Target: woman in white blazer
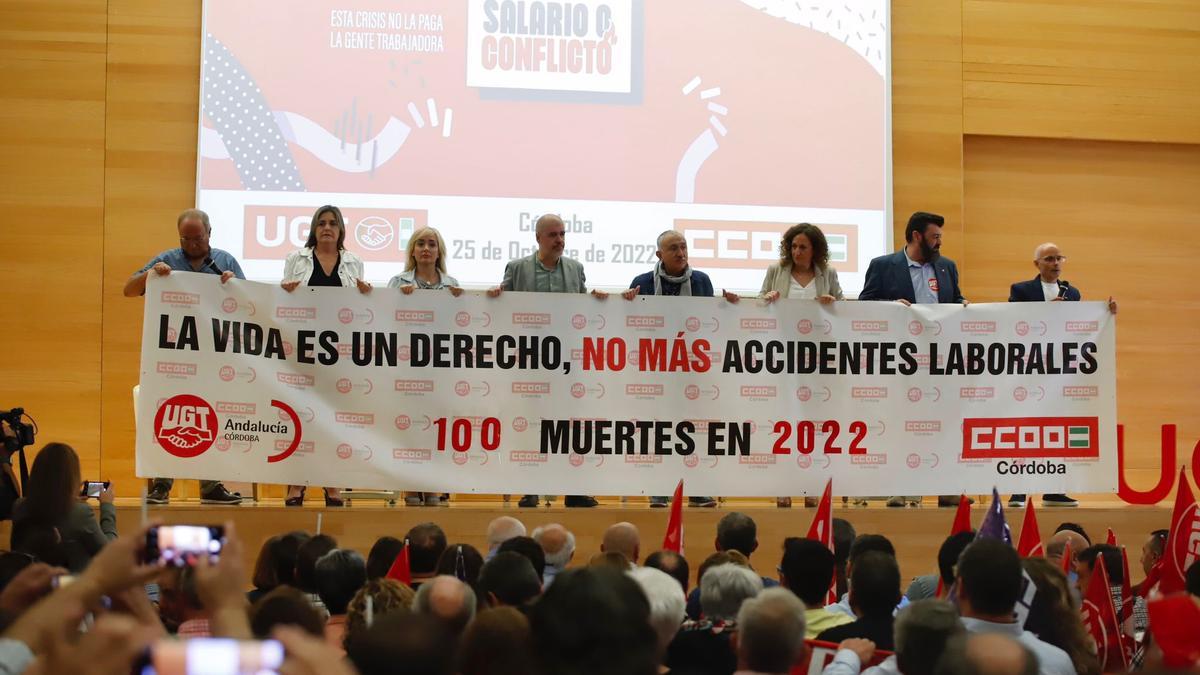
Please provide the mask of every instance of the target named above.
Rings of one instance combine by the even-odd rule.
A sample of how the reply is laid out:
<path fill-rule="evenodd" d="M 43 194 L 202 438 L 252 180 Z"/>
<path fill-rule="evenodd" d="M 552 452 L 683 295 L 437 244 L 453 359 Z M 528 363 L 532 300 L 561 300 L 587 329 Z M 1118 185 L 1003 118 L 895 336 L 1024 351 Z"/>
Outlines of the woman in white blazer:
<path fill-rule="evenodd" d="M 281 286 L 290 293 L 300 285 L 334 287 L 354 287 L 364 294 L 371 290 L 371 285 L 363 279 L 363 263 L 356 255 L 344 248 L 346 231 L 344 218 L 339 208 L 331 205 L 318 207 L 312 219 L 308 239 L 303 248 L 288 255 L 285 262 L 284 275 Z M 286 506 L 300 506 L 304 502 L 305 486 L 290 485 L 285 502 Z M 327 506 L 336 507 L 344 506 L 344 502 L 337 488 L 325 488 L 325 501 Z"/>
<path fill-rule="evenodd" d="M 782 236 L 779 252 L 780 260 L 768 267 L 759 296 L 768 303 L 784 298 L 794 300 L 814 300 L 825 305 L 844 298 L 836 271 L 828 266 L 829 255 L 827 239 L 819 228 L 809 223 L 800 223 L 789 228 Z M 777 506 L 787 508 L 791 506 L 791 497 L 778 497 Z M 817 497 L 805 497 L 805 506 L 814 507 L 818 505 Z"/>
<path fill-rule="evenodd" d="M 827 241 L 822 231 L 810 223 L 800 223 L 789 228 L 782 237 L 780 248 L 780 261 L 771 265 L 768 269 L 759 296 L 769 303 L 781 298 L 816 300 L 824 305 L 844 298 L 836 271 L 828 265 L 829 253 Z"/>

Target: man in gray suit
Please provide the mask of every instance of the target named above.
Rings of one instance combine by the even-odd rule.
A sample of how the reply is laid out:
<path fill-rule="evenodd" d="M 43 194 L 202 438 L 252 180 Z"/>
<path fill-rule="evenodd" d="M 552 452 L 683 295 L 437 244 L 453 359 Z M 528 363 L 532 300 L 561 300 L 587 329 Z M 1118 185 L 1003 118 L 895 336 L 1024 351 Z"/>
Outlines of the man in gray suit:
<path fill-rule="evenodd" d="M 587 293 L 583 265 L 576 260 L 563 256 L 565 245 L 565 224 L 559 216 L 554 214 L 544 214 L 536 221 L 535 236 L 539 249 L 530 256 L 513 260 L 507 264 L 501 285 L 488 290 L 489 297 L 497 297 L 504 291 L 564 293 Z M 594 507 L 598 502 L 591 496 L 570 495 L 565 498 L 566 507 Z M 532 508 L 538 506 L 538 495 L 526 494 L 519 502 L 520 507 Z M 606 298 L 608 293 L 593 289 L 590 294 L 601 299 Z"/>

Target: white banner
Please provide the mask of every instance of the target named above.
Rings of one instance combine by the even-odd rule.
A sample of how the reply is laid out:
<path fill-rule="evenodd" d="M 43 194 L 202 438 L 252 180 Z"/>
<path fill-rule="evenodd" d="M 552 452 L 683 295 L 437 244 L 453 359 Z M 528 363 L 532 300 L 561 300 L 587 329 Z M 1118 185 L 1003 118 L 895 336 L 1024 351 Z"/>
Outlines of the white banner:
<path fill-rule="evenodd" d="M 682 477 L 688 494 L 760 496 L 818 494 L 831 475 L 838 495 L 930 494 L 968 492 L 1102 492 L 1116 489 L 1115 322 L 1102 303 L 1047 303 L 919 306 L 847 301 L 826 306 L 800 301 L 726 303 L 723 299 L 642 297 L 633 300 L 509 292 L 494 300 L 471 292 L 454 299 L 448 292 L 301 288 L 289 294 L 277 286 L 235 280 L 222 286 L 213 275 L 179 273 L 152 279 L 146 297 L 137 439 L 137 475 L 453 492 L 614 494 L 668 494 Z"/>

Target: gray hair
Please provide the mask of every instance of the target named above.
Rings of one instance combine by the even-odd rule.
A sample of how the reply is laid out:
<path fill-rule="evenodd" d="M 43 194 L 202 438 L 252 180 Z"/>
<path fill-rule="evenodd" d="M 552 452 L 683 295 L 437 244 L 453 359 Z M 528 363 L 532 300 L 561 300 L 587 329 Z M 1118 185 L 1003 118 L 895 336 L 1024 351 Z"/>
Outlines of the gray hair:
<path fill-rule="evenodd" d="M 925 599 L 910 603 L 897 614 L 894 626 L 894 639 L 897 662 L 902 672 L 932 672 L 937 661 L 951 640 L 965 634 L 965 629 L 956 610 L 949 602 L 935 599 Z"/>
<path fill-rule="evenodd" d="M 189 218 L 195 217 L 200 219 L 207 232 L 211 232 L 211 227 L 209 215 L 205 211 L 194 208 L 190 208 L 183 211 L 177 218 L 177 228 L 182 225 L 183 221 Z"/>
<path fill-rule="evenodd" d="M 542 545 L 546 564 L 557 569 L 564 569 L 571 560 L 576 548 L 575 535 L 560 524 L 549 524 L 544 526 L 539 526 L 534 529 L 531 536 L 538 544 Z M 561 548 L 553 552 L 547 550 L 542 540 L 544 533 L 553 528 L 561 529 L 564 533 L 565 541 Z"/>
<path fill-rule="evenodd" d="M 706 617 L 715 620 L 731 621 L 735 619 L 742 604 L 746 599 L 754 597 L 763 591 L 763 581 L 754 571 L 746 567 L 730 563 L 710 567 L 705 573 L 700 584 L 700 598 L 702 611 Z"/>
<path fill-rule="evenodd" d="M 1048 247 L 1052 247 L 1059 248 L 1056 243 L 1050 242 L 1045 242 L 1038 245 L 1035 249 L 1033 258 L 1035 261 L 1040 259 L 1042 250 Z"/>
<path fill-rule="evenodd" d="M 501 516 L 491 521 L 488 526 L 486 535 L 489 549 L 494 549 L 507 540 L 517 537 L 526 535 L 526 526 L 519 520 L 510 516 Z"/>
<path fill-rule="evenodd" d="M 682 234 L 675 230 L 671 229 L 672 230 L 666 230 L 659 234 L 656 240 L 656 248 L 661 251 L 663 247 L 663 240 L 670 236 L 677 236 L 681 238 L 684 238 Z"/>
<path fill-rule="evenodd" d="M 660 653 L 664 654 L 667 646 L 677 634 L 682 623 L 686 616 L 686 600 L 679 582 L 668 574 L 658 569 L 645 567 L 639 567 L 625 573 L 640 586 L 650 605 L 650 623 L 657 635 Z"/>
<path fill-rule="evenodd" d="M 435 617 L 444 620 L 456 633 L 460 633 L 475 616 L 477 604 L 476 594 L 470 586 L 453 576 L 445 575 L 439 575 L 420 585 L 417 590 L 413 603 L 413 609 L 416 613 Z M 452 613 L 448 615 L 438 611 L 433 607 L 431 596 L 438 591 L 439 585 L 445 588 L 446 584 L 461 591 L 462 596 L 460 606 Z"/>
<path fill-rule="evenodd" d="M 806 632 L 805 604 L 789 590 L 779 587 L 764 590 L 755 597 L 745 600 L 737 614 L 738 648 L 739 661 L 744 662 L 746 670 L 767 673 L 787 673 L 803 651 Z"/>

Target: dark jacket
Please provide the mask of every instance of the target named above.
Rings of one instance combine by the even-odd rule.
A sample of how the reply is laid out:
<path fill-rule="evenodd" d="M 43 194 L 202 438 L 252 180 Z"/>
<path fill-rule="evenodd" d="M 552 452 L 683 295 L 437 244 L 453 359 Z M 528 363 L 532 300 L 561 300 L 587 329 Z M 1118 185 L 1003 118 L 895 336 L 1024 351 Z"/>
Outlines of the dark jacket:
<path fill-rule="evenodd" d="M 711 280 L 705 273 L 692 269 L 692 286 L 691 293 L 692 297 L 712 297 L 714 293 Z M 654 274 L 653 270 L 633 278 L 629 288 L 640 288 L 639 295 L 654 295 Z M 679 286 L 663 281 L 663 295 L 679 296 Z"/>
<path fill-rule="evenodd" d="M 816 639 L 837 644 L 846 639 L 853 638 L 868 639 L 875 643 L 878 649 L 894 651 L 893 627 L 894 619 L 890 612 L 882 616 L 864 616 L 853 622 L 830 628 L 818 634 Z"/>
<path fill-rule="evenodd" d="M 78 502 L 73 507 L 66 518 L 56 525 L 61 541 L 61 548 L 66 560 L 66 565 L 71 573 L 78 574 L 84 570 L 94 555 L 107 543 L 117 538 L 115 506 L 102 502 L 99 507 L 99 520 L 88 503 Z M 13 520 L 14 525 L 32 518 L 34 514 L 29 513 L 26 500 L 19 500 L 14 507 Z"/>
<path fill-rule="evenodd" d="M 1046 300 L 1041 284 L 1040 275 L 1028 281 L 1019 282 L 1011 284 L 1009 302 L 1041 302 Z M 1070 286 L 1068 282 L 1060 280 L 1060 295 L 1066 301 L 1081 301 L 1081 293 L 1076 287 Z M 1062 285 L 1066 285 L 1065 294 L 1061 294 Z"/>
<path fill-rule="evenodd" d="M 916 301 L 904 249 L 895 253 L 873 258 L 865 275 L 864 287 L 858 298 L 860 300 L 881 300 L 890 301 L 905 299 L 911 303 Z M 939 303 L 961 303 L 964 299 L 959 287 L 957 267 L 952 259 L 940 257 L 933 265 L 939 288 L 937 295 Z"/>

